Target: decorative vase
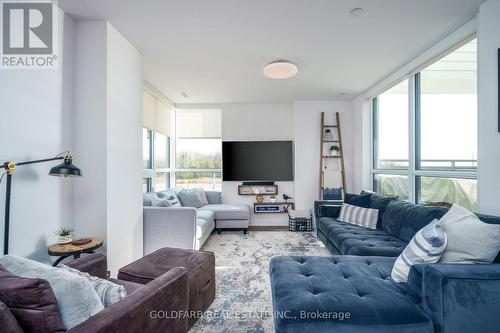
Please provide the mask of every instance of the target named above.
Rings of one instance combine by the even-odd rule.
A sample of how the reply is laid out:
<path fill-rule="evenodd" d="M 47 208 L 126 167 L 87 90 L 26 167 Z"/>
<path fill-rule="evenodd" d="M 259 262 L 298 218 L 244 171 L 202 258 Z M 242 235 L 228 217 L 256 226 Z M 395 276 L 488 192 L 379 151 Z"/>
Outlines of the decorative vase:
<path fill-rule="evenodd" d="M 58 244 L 67 244 L 72 242 L 73 241 L 73 237 L 72 235 L 68 235 L 66 236 L 59 236 L 58 239 Z"/>

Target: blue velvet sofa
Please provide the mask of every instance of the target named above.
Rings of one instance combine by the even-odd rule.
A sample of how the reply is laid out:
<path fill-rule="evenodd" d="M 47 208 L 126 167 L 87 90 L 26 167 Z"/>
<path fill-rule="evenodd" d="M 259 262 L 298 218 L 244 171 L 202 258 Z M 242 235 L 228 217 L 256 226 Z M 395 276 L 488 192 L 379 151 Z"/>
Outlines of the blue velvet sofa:
<path fill-rule="evenodd" d="M 315 208 L 317 230 L 318 236 L 334 255 L 329 257 L 305 256 L 273 257 L 270 264 L 270 272 L 276 332 L 374 332 L 428 332 L 451 333 L 474 332 L 500 332 L 500 255 L 491 265 L 439 264 L 413 265 L 410 271 L 408 283 L 395 283 L 390 276 L 394 261 L 417 231 L 435 218 L 441 218 L 446 212 L 447 208 L 416 205 L 398 200 L 374 196 L 374 201 L 383 203 L 381 221 L 376 231 L 336 221 L 339 208 L 330 206 L 329 202 L 317 202 Z M 500 218 L 478 215 L 484 222 L 500 224 Z"/>

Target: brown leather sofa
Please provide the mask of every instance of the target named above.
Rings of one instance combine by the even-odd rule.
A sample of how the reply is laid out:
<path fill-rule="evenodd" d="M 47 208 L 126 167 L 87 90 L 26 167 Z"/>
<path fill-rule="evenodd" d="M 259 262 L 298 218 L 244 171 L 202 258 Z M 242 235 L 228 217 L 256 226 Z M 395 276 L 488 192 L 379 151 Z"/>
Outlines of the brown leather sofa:
<path fill-rule="evenodd" d="M 195 296 L 189 290 L 189 282 L 193 283 L 193 271 L 199 271 L 192 266 L 186 268 L 164 264 L 162 273 L 155 273 L 156 277 L 138 282 L 108 278 L 113 282 L 123 285 L 126 289 L 127 295 L 124 299 L 106 308 L 94 316 L 67 331 L 69 333 L 118 333 L 155 332 L 187 332 L 188 328 L 197 320 L 186 316 L 159 316 L 155 315 L 159 310 L 163 313 L 189 313 L 189 301 Z M 107 261 L 105 255 L 96 253 L 84 256 L 79 259 L 68 262 L 66 265 L 98 277 L 107 278 Z M 175 251 L 178 256 L 184 254 L 183 259 L 194 258 L 203 266 L 203 258 L 208 260 L 207 266 L 210 273 L 210 292 L 204 297 L 196 293 L 201 297 L 203 305 L 194 305 L 197 310 L 205 310 L 212 301 L 215 293 L 214 280 L 214 265 L 213 254 L 208 252 L 183 250 Z M 6 306 L 0 302 L 0 325 L 2 333 L 30 333 L 22 330 L 12 314 Z M 146 267 L 152 263 L 147 256 L 133 263 L 133 267 Z M 154 258 L 158 261 L 158 252 Z M 170 251 L 164 249 L 163 254 Z M 165 257 L 168 262 L 169 257 Z"/>

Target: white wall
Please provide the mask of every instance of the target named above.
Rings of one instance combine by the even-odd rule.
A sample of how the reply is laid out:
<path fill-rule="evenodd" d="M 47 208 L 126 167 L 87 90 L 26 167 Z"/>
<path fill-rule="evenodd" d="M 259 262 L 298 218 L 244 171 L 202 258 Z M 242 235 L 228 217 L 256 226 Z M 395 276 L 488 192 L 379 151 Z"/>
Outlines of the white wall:
<path fill-rule="evenodd" d="M 500 8 L 500 0 L 488 0 L 480 6 L 478 30 L 478 38 L 479 56 L 478 60 L 479 72 L 479 93 L 478 100 L 479 104 L 478 119 L 478 190 L 478 210 L 482 213 L 500 215 L 500 178 L 498 174 L 500 167 L 500 133 L 498 133 L 498 105 L 499 101 L 498 90 L 498 64 L 497 51 L 500 47 L 500 22 L 499 18 Z"/>
<path fill-rule="evenodd" d="M 107 160 L 106 151 L 106 33 L 106 21 L 81 21 L 76 23 L 75 93 L 75 108 L 73 146 L 75 161 L 82 171 L 83 177 L 75 180 L 73 195 L 73 225 L 77 236 L 98 236 L 105 240 L 102 251 L 107 248 L 106 235 L 106 221 L 107 215 L 106 208 L 106 164 Z"/>
<path fill-rule="evenodd" d="M 318 199 L 319 188 L 320 130 L 320 112 L 325 112 L 327 123 L 335 123 L 335 112 L 340 112 L 344 147 L 344 152 L 348 191 L 352 189 L 354 182 L 352 169 L 353 163 L 353 132 L 354 126 L 352 112 L 352 101 L 299 101 L 292 104 L 225 104 L 217 106 L 222 109 L 222 124 L 223 140 L 294 140 L 294 182 L 277 182 L 279 189 L 278 200 L 285 193 L 293 197 L 297 209 L 312 209 L 314 200 Z M 223 201 L 228 202 L 237 202 L 249 204 L 252 208 L 255 201 L 255 196 L 238 196 L 236 187 L 242 182 L 223 182 Z M 283 226 L 288 224 L 287 216 L 283 214 L 253 214 L 251 218 L 251 226 Z"/>
<path fill-rule="evenodd" d="M 293 104 L 221 104 L 222 116 L 222 130 L 223 140 L 229 141 L 234 140 L 292 140 L 294 136 L 294 121 Z"/>
<path fill-rule="evenodd" d="M 296 153 L 295 164 L 295 200 L 297 209 L 312 209 L 314 200 L 319 200 L 319 187 L 320 139 L 321 131 L 320 127 L 321 121 L 321 112 L 325 112 L 325 124 L 335 124 L 335 113 L 339 111 L 341 124 L 347 187 L 349 193 L 353 187 L 352 161 L 353 131 L 352 102 L 348 101 L 298 101 L 294 103 L 295 124 L 294 128 L 295 136 L 295 149 Z"/>
<path fill-rule="evenodd" d="M 256 141 L 275 140 L 294 140 L 294 113 L 293 104 L 223 104 L 219 106 L 222 112 L 222 134 L 223 140 L 230 141 L 243 141 L 252 140 Z M 244 203 L 249 205 L 252 210 L 250 225 L 255 226 L 285 226 L 288 222 L 287 214 L 253 214 L 253 204 L 255 201 L 255 196 L 238 196 L 238 186 L 242 182 L 223 182 L 222 186 L 223 198 L 223 202 L 234 203 Z M 291 197 L 295 197 L 294 182 L 276 182 L 279 189 L 278 200 L 282 200 L 282 194 L 285 193 Z M 295 171 L 295 180 L 298 174 Z"/>
<path fill-rule="evenodd" d="M 141 55 L 115 28 L 107 24 L 107 77 L 106 148 L 107 230 L 107 253 L 110 260 L 110 270 L 114 272 L 134 259 L 142 257 L 143 251 L 143 241 L 142 174 L 143 170 L 142 159 L 142 60 Z"/>
<path fill-rule="evenodd" d="M 58 153 L 71 149 L 71 128 L 73 113 L 73 89 L 74 21 L 60 10 L 59 15 L 59 66 L 57 70 L 0 70 L 0 163 L 7 161 L 23 162 L 27 160 L 54 157 Z M 61 226 L 71 223 L 71 190 L 73 179 L 64 179 L 47 175 L 50 168 L 59 162 L 46 163 L 19 167 L 14 173 L 12 185 L 10 232 L 10 253 L 48 262 L 47 246 L 57 240 L 53 233 Z M 5 200 L 5 177 L 0 187 L 0 203 L 1 221 L 3 221 Z M 0 223 L 0 243 L 3 251 L 3 223 Z"/>
<path fill-rule="evenodd" d="M 73 225 L 79 235 L 93 235 L 102 237 L 104 241 L 103 250 L 107 250 L 109 270 L 115 274 L 120 267 L 142 256 L 143 241 L 142 234 L 142 59 L 140 53 L 115 29 L 104 21 L 83 21 L 76 24 L 76 54 L 74 145 L 75 159 L 83 170 L 84 176 L 75 183 L 73 194 Z"/>

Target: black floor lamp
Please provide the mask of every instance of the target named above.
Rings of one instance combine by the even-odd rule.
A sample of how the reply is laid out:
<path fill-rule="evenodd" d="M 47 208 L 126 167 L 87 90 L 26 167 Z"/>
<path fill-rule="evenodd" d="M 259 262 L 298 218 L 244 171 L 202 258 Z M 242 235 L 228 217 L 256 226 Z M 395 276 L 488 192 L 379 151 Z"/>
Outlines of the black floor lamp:
<path fill-rule="evenodd" d="M 9 246 L 9 233 L 10 211 L 10 204 L 11 190 L 12 176 L 17 166 L 47 162 L 57 160 L 64 160 L 63 163 L 56 166 L 50 169 L 49 175 L 54 176 L 66 177 L 81 176 L 81 170 L 72 163 L 72 157 L 70 152 L 63 152 L 52 158 L 29 161 L 17 163 L 10 161 L 4 163 L 1 167 L 5 169 L 5 173 L 0 177 L 0 183 L 4 175 L 7 175 L 6 186 L 5 212 L 4 229 L 4 255 L 8 254 Z"/>

